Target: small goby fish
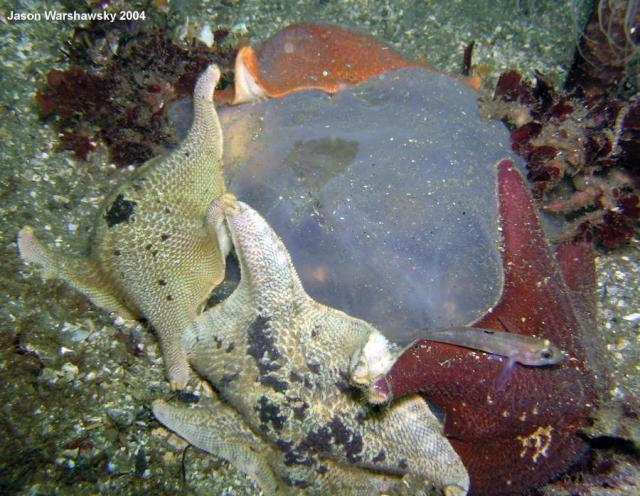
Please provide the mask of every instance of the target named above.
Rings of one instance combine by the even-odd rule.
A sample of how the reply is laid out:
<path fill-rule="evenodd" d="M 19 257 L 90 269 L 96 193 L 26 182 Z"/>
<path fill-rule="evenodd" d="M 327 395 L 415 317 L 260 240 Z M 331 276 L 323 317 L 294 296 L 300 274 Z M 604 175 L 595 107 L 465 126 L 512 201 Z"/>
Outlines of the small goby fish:
<path fill-rule="evenodd" d="M 507 332 L 503 332 L 486 329 L 469 327 L 455 327 L 446 329 L 426 330 L 423 339 L 459 346 L 509 358 L 509 366 L 516 362 L 528 366 L 542 366 L 558 364 L 564 357 L 564 353 L 547 339 Z"/>

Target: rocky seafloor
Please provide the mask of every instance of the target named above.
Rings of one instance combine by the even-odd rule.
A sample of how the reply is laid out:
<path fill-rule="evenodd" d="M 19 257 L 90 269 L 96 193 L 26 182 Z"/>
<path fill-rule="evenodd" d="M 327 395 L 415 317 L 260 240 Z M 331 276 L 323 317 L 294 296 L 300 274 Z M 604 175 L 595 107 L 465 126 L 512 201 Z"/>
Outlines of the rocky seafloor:
<path fill-rule="evenodd" d="M 11 12 L 69 11 L 70 2 L 0 1 L 0 143 L 0 237 L 4 272 L 0 276 L 0 494 L 50 495 L 77 494 L 256 494 L 257 487 L 223 461 L 190 447 L 156 423 L 148 407 L 153 399 L 170 395 L 156 338 L 144 326 L 123 324 L 89 304 L 85 298 L 58 282 L 42 283 L 34 270 L 19 261 L 15 239 L 22 225 L 33 225 L 44 242 L 71 253 L 82 250 L 84 236 L 104 195 L 130 172 L 107 163 L 107 153 L 99 147 L 85 163 L 56 148 L 57 132 L 38 118 L 34 96 L 50 69 L 67 67 L 61 49 L 78 23 L 38 21 L 4 22 Z M 475 62 L 491 67 L 493 77 L 512 67 L 530 76 L 535 68 L 560 83 L 570 65 L 577 30 L 567 29 L 580 24 L 585 8 L 572 2 L 494 1 L 351 1 L 304 0 L 294 2 L 244 1 L 168 3 L 175 26 L 225 26 L 257 43 L 292 22 L 331 21 L 359 27 L 387 41 L 410 57 L 424 58 L 441 70 L 458 72 L 464 47 L 472 40 L 476 41 Z M 628 247 L 597 256 L 599 332 L 605 334 L 613 400 L 637 402 L 640 385 L 640 294 L 640 256 L 637 239 Z M 590 494 L 632 494 L 637 483 L 637 458 L 631 457 L 632 463 L 619 466 L 618 487 L 603 488 L 594 481 Z M 619 422 L 614 414 L 601 421 L 600 431 L 629 439 L 638 439 L 638 421 Z M 569 494 L 561 482 L 542 490 L 549 494 Z M 186 402 L 198 395 L 202 384 L 182 395 Z M 152 7 L 166 2 L 144 2 Z"/>

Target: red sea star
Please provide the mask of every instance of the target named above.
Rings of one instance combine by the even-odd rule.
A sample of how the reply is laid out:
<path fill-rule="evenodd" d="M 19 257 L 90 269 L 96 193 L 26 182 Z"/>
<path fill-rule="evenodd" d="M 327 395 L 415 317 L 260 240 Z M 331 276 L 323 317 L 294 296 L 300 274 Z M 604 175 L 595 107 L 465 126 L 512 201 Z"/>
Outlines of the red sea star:
<path fill-rule="evenodd" d="M 445 412 L 445 432 L 471 475 L 471 494 L 512 494 L 542 484 L 569 467 L 587 448 L 586 442 L 577 433 L 586 424 L 597 398 L 591 360 L 584 344 L 585 328 L 592 330 L 591 315 L 582 315 L 593 300 L 588 298 L 576 304 L 578 294 L 593 287 L 593 258 L 589 249 L 582 246 L 560 247 L 557 259 L 562 266 L 562 273 L 548 248 L 529 193 L 521 177 L 507 159 L 498 164 L 499 204 L 504 241 L 503 264 L 505 272 L 504 291 L 499 304 L 473 326 L 503 330 L 503 324 L 520 333 L 547 338 L 564 350 L 567 356 L 563 362 L 551 368 L 531 368 L 515 366 L 504 385 L 496 385 L 505 363 L 495 357 L 444 344 L 418 340 L 402 354 L 388 374 L 374 383 L 373 390 L 396 398 L 418 391 Z"/>

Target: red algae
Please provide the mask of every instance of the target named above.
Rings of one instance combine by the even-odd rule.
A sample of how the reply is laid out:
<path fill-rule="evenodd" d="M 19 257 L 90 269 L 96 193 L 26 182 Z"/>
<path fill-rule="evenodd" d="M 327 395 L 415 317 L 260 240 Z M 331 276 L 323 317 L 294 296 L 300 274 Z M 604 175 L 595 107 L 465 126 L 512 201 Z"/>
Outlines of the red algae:
<path fill-rule="evenodd" d="M 75 31 L 66 52 L 72 64 L 66 71 L 55 70 L 48 73 L 44 87 L 35 95 L 41 118 L 56 118 L 55 123 L 61 135 L 61 148 L 72 151 L 78 158 L 86 159 L 98 142 L 107 145 L 110 158 L 116 165 L 138 165 L 174 146 L 178 140 L 164 117 L 164 109 L 173 101 L 191 94 L 198 74 L 210 63 L 215 62 L 223 69 L 224 85 L 228 85 L 231 78 L 231 66 L 237 50 L 223 47 L 217 44 L 210 48 L 196 41 L 188 42 L 176 40 L 168 29 L 161 27 L 165 22 L 161 19 L 140 24 L 117 21 L 113 23 L 97 21 Z M 220 40 L 227 38 L 229 32 L 222 30 L 213 35 Z"/>
<path fill-rule="evenodd" d="M 637 159 L 640 150 L 639 101 L 633 98 L 626 100 L 614 97 L 591 104 L 580 98 L 562 91 L 558 92 L 538 73 L 535 84 L 526 83 L 519 74 L 513 71 L 504 74 L 499 78 L 492 102 L 486 102 L 485 111 L 495 117 L 500 117 L 514 128 L 511 135 L 513 150 L 527 161 L 528 178 L 532 183 L 532 192 L 544 211 L 566 217 L 567 223 L 561 239 L 593 240 L 605 248 L 611 248 L 629 242 L 634 232 L 639 232 L 639 202 L 640 170 Z"/>
<path fill-rule="evenodd" d="M 527 161 L 528 176 L 535 198 L 546 212 L 565 217 L 567 223 L 561 239 L 592 240 L 604 248 L 612 248 L 629 242 L 634 234 L 640 232 L 640 161 L 640 102 L 628 85 L 633 66 L 638 62 L 640 10 L 636 4 L 623 2 L 613 3 L 601 0 L 596 2 L 577 47 L 573 63 L 562 90 L 557 90 L 537 71 L 535 84 L 528 83 L 515 71 L 503 73 L 497 84 L 492 101 L 486 103 L 486 111 L 513 126 L 512 139 L 513 149 Z"/>

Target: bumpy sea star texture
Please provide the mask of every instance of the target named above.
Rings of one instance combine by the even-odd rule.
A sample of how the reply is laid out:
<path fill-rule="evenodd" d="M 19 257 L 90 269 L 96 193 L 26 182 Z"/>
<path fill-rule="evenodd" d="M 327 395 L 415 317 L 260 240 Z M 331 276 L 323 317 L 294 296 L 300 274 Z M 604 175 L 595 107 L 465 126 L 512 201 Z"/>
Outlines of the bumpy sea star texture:
<path fill-rule="evenodd" d="M 213 92 L 221 73 L 216 66 L 210 66 L 199 79 L 194 92 L 194 121 L 184 142 L 172 153 L 149 161 L 130 179 L 118 187 L 106 200 L 96 220 L 87 258 L 56 257 L 39 244 L 31 228 L 25 227 L 20 233 L 18 242 L 22 258 L 42 266 L 45 277 L 58 277 L 89 297 L 98 306 L 128 318 L 146 317 L 158 332 L 170 381 L 174 388 L 183 388 L 189 378 L 189 367 L 180 343 L 181 333 L 197 314 L 199 307 L 224 276 L 224 256 L 205 221 L 209 204 L 224 192 L 221 161 L 222 133 L 213 102 Z"/>
<path fill-rule="evenodd" d="M 226 415 L 217 408 L 179 409 L 162 402 L 154 403 L 154 412 L 160 421 L 195 445 L 226 458 L 246 472 L 254 475 L 260 486 L 271 492 L 282 482 L 313 494 L 369 494 L 404 488 L 416 494 L 426 489 L 426 482 L 445 488 L 447 494 L 465 494 L 469 483 L 466 470 L 442 432 L 440 423 L 420 397 L 413 395 L 388 408 L 376 409 L 359 400 L 346 381 L 351 355 L 371 340 L 380 336 L 378 331 L 365 322 L 315 302 L 305 293 L 286 249 L 273 230 L 259 214 L 245 204 L 225 197 L 218 202 L 219 210 L 213 210 L 213 220 L 224 243 L 224 214 L 239 259 L 242 276 L 238 287 L 226 300 L 198 317 L 185 333 L 184 343 L 190 362 L 197 371 L 207 378 L 233 410 Z M 250 452 L 246 447 L 256 445 Z"/>

